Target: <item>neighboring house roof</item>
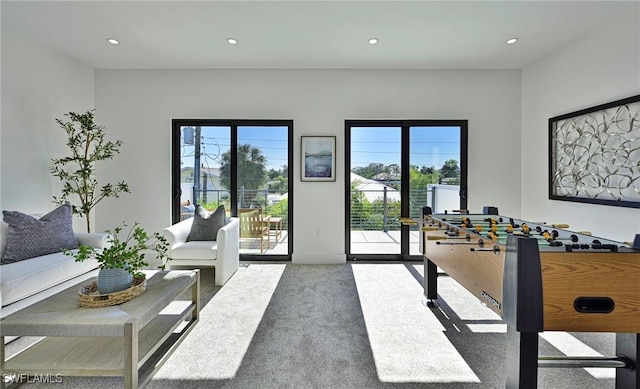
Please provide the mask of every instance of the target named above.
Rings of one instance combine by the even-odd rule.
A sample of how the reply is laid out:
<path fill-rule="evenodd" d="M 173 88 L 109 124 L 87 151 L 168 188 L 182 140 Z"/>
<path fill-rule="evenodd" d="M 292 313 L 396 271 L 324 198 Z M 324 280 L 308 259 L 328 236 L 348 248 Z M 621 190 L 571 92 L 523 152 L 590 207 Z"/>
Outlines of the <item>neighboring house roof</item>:
<path fill-rule="evenodd" d="M 384 190 L 387 189 L 387 201 L 400 201 L 401 199 L 400 192 L 391 187 L 374 180 L 363 177 L 355 173 L 351 172 L 351 183 L 357 182 L 356 188 L 362 192 L 369 202 L 377 200 L 383 201 L 384 197 Z"/>
<path fill-rule="evenodd" d="M 280 194 L 271 194 L 271 193 L 267 195 L 267 200 L 268 204 L 272 205 L 285 199 L 288 199 L 288 193 Z"/>
<path fill-rule="evenodd" d="M 374 180 L 379 181 L 400 181 L 400 176 L 396 174 L 388 172 L 383 172 L 376 174 L 373 178 Z"/>

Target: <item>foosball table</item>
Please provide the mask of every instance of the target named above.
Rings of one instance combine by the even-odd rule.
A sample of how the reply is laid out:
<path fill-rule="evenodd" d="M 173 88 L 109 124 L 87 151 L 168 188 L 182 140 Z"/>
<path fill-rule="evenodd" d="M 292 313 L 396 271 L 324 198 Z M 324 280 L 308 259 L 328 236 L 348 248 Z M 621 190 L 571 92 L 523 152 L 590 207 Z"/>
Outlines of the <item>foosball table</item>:
<path fill-rule="evenodd" d="M 537 388 L 537 367 L 616 367 L 616 388 L 640 388 L 640 377 L 637 367 L 640 339 L 640 234 L 633 242 L 625 243 L 594 237 L 590 233 L 569 231 L 567 225 L 532 222 L 498 215 L 495 209 L 486 207 L 484 214 L 453 213 L 431 214 L 428 209 L 420 222 L 422 232 L 420 248 L 424 256 L 424 292 L 428 306 L 434 307 L 437 300 L 437 286 L 438 268 L 446 273 L 503 318 L 507 325 L 506 370 L 506 388 Z M 616 332 L 616 355 L 609 357 L 546 357 L 538 355 L 538 334 L 543 331 L 593 332 Z"/>

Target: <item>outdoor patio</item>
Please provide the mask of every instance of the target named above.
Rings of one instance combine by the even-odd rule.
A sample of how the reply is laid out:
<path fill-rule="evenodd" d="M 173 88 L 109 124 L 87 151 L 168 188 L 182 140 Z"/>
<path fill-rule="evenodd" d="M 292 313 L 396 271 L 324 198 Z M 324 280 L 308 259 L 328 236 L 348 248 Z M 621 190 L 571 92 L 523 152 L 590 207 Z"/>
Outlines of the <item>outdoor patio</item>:
<path fill-rule="evenodd" d="M 400 254 L 400 231 L 390 231 L 386 232 L 380 231 L 351 231 L 351 254 Z M 265 249 L 263 254 L 268 255 L 286 255 L 288 243 L 288 231 L 284 230 L 280 239 L 276 241 L 273 235 L 270 240 L 268 248 Z M 251 241 L 243 241 L 240 245 L 240 252 L 243 254 L 260 254 L 260 247 L 259 240 Z M 419 244 L 419 235 L 418 231 L 410 231 L 410 255 L 419 255 L 418 242 Z"/>

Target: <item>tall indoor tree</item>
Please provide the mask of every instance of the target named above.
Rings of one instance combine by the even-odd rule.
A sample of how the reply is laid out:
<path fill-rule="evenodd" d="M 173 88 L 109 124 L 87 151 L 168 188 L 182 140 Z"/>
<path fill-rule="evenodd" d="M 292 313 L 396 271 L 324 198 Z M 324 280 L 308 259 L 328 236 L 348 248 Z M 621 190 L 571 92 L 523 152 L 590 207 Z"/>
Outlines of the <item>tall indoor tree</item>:
<path fill-rule="evenodd" d="M 95 125 L 94 110 L 89 110 L 82 114 L 71 112 L 64 115 L 68 118 L 67 122 L 56 118 L 56 122 L 67 132 L 67 144 L 72 155 L 65 157 L 52 159 L 51 173 L 63 182 L 62 195 L 53 197 L 54 203 L 59 204 L 70 202 L 70 197 L 77 196 L 79 201 L 79 205 L 72 204 L 73 213 L 86 219 L 87 232 L 91 232 L 91 225 L 90 212 L 99 202 L 108 197 L 119 197 L 121 193 L 130 193 L 128 185 L 123 181 L 114 184 L 110 183 L 100 185 L 96 177 L 96 162 L 112 159 L 119 151 L 123 143 L 119 140 L 114 142 L 105 140 L 105 126 Z"/>

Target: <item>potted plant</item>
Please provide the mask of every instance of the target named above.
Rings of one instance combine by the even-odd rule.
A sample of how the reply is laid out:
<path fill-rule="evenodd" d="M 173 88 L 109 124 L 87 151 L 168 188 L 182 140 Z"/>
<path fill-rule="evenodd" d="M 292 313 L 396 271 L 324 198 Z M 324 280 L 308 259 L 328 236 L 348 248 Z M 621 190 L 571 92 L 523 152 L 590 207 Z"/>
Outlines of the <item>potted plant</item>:
<path fill-rule="evenodd" d="M 155 251 L 156 257 L 162 261 L 161 270 L 165 269 L 167 257 L 167 250 L 169 245 L 165 237 L 156 232 L 150 235 L 136 222 L 130 229 L 124 231 L 127 226 L 124 222 L 113 230 L 105 231 L 110 235 L 107 239 L 108 245 L 104 248 L 98 249 L 82 244 L 77 251 L 65 250 L 65 254 L 72 256 L 78 263 L 90 258 L 95 258 L 99 263 L 99 270 L 97 282 L 99 294 L 109 294 L 131 287 L 134 277 L 144 278 L 144 274 L 140 270 L 149 264 L 145 260 L 145 255 L 148 250 Z"/>
<path fill-rule="evenodd" d="M 71 112 L 65 115 L 71 120 L 64 122 L 59 119 L 55 120 L 67 133 L 67 144 L 72 155 L 66 157 L 52 159 L 51 173 L 63 181 L 62 196 L 53 196 L 54 203 L 61 205 L 70 200 L 70 196 L 77 195 L 80 205 L 72 205 L 73 214 L 86 218 L 87 232 L 91 232 L 91 211 L 99 202 L 108 197 L 118 198 L 121 194 L 130 192 L 128 185 L 123 181 L 114 184 L 109 183 L 99 186 L 96 173 L 96 162 L 112 159 L 118 153 L 123 142 L 119 140 L 114 142 L 105 140 L 105 127 L 96 125 L 94 121 L 94 111 L 90 110 L 82 114 Z"/>

